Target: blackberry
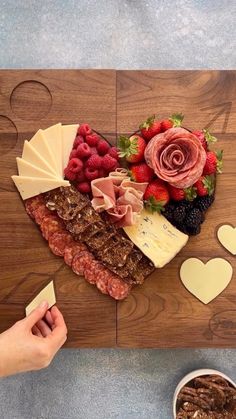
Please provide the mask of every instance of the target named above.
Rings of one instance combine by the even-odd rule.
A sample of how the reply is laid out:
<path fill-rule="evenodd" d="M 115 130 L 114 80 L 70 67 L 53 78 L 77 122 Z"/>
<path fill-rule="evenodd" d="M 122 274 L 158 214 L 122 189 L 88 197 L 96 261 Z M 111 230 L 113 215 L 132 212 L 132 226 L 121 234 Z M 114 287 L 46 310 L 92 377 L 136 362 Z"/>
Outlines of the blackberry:
<path fill-rule="evenodd" d="M 184 200 L 182 201 L 180 201 L 178 202 L 182 205 L 180 206 L 184 206 L 186 210 L 186 212 L 191 210 L 191 208 L 192 210 L 194 206 L 193 205 L 193 201 L 189 202 L 191 201 Z"/>
<path fill-rule="evenodd" d="M 163 213 L 164 217 L 170 222 L 173 222 L 174 216 L 175 206 L 172 204 L 170 203 L 165 206 L 165 211 Z"/>
<path fill-rule="evenodd" d="M 199 225 L 195 226 L 194 227 L 192 226 L 187 228 L 187 234 L 192 235 L 198 235 L 200 233 L 201 229 L 201 225 Z"/>
<path fill-rule="evenodd" d="M 186 234 L 188 234 L 188 230 L 184 223 L 177 224 L 176 222 L 175 226 L 177 229 Z"/>
<path fill-rule="evenodd" d="M 194 208 L 190 211 L 189 211 L 185 219 L 185 223 L 187 227 L 188 228 L 195 227 L 195 228 L 201 224 L 202 217 L 202 213 L 199 208 Z"/>
<path fill-rule="evenodd" d="M 181 224 L 184 220 L 186 215 L 186 211 L 185 206 L 181 205 L 180 205 L 176 207 L 173 213 L 173 218 L 176 223 Z"/>
<path fill-rule="evenodd" d="M 214 195 L 209 195 L 205 196 L 196 198 L 195 203 L 194 201 L 195 208 L 197 208 L 201 210 L 201 211 L 205 211 L 211 206 L 214 201 Z"/>

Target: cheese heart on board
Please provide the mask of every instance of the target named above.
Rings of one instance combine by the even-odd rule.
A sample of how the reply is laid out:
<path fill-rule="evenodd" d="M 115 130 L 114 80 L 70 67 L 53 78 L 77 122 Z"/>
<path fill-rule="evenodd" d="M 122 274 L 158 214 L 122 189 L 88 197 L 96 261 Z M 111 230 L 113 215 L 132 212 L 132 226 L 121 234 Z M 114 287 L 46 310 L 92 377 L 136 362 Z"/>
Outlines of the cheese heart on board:
<path fill-rule="evenodd" d="M 230 225 L 223 225 L 218 229 L 217 234 L 217 236 L 220 242 L 228 251 L 234 255 L 236 255 L 236 227 L 234 227 Z"/>
<path fill-rule="evenodd" d="M 189 258 L 182 263 L 180 270 L 180 277 L 182 282 L 188 291 L 190 292 L 202 302 L 205 304 L 207 304 L 218 296 L 228 285 L 231 280 L 233 272 L 231 264 L 227 261 L 221 258 L 215 258 L 210 260 L 205 264 L 200 260 L 196 258 Z"/>

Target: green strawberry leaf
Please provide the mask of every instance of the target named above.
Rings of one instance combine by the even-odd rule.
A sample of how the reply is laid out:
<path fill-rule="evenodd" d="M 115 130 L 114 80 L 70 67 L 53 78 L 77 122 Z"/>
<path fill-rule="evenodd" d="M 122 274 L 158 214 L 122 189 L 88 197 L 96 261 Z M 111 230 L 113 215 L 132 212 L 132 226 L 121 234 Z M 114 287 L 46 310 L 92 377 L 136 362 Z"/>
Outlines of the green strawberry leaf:
<path fill-rule="evenodd" d="M 203 129 L 204 136 L 206 140 L 208 145 L 217 142 L 217 138 L 215 136 L 211 135 L 208 129 Z"/>
<path fill-rule="evenodd" d="M 118 154 L 120 158 L 129 157 L 134 154 L 137 154 L 138 152 L 138 138 L 135 138 L 131 141 L 128 137 L 124 136 L 120 136 L 118 140 Z"/>
<path fill-rule="evenodd" d="M 193 186 L 189 187 L 184 189 L 185 195 L 185 199 L 188 201 L 193 201 L 197 196 L 197 188 Z"/>
<path fill-rule="evenodd" d="M 163 201 L 157 201 L 152 195 L 148 200 L 144 201 L 145 206 L 149 211 L 153 213 L 155 212 L 162 213 L 160 212 L 165 211 L 164 204 L 165 206 L 165 202 Z"/>
<path fill-rule="evenodd" d="M 155 118 L 155 114 L 150 117 L 148 117 L 146 121 L 141 124 L 140 124 L 139 128 L 141 129 L 145 129 L 147 130 L 153 125 Z"/>
<path fill-rule="evenodd" d="M 184 118 L 184 115 L 181 113 L 177 113 L 172 115 L 170 115 L 172 116 L 168 119 L 173 122 L 173 127 L 180 127 L 182 122 Z"/>
<path fill-rule="evenodd" d="M 207 190 L 209 195 L 211 196 L 214 192 L 215 187 L 214 176 L 210 175 L 206 175 L 203 180 L 203 184 L 204 186 Z"/>
<path fill-rule="evenodd" d="M 223 165 L 223 150 L 218 150 L 217 152 L 216 150 L 217 164 L 217 173 L 222 173 Z"/>

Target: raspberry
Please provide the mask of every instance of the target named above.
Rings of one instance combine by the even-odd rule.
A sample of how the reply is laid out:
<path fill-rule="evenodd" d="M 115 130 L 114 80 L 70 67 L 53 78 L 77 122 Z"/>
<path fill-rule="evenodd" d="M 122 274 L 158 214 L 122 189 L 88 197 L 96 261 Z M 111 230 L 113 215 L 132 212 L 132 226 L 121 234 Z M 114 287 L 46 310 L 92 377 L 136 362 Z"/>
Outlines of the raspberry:
<path fill-rule="evenodd" d="M 98 176 L 99 178 L 106 177 L 106 171 L 101 167 L 98 171 Z"/>
<path fill-rule="evenodd" d="M 80 183 L 85 181 L 86 179 L 85 175 L 83 170 L 82 170 L 76 174 L 76 180 Z"/>
<path fill-rule="evenodd" d="M 98 153 L 96 148 L 95 147 L 91 147 L 90 151 L 91 149 L 91 155 L 97 154 L 95 155 L 99 154 Z"/>
<path fill-rule="evenodd" d="M 107 154 L 103 157 L 102 162 L 102 167 L 108 172 L 115 169 L 117 166 L 117 160 L 112 157 L 108 154 Z"/>
<path fill-rule="evenodd" d="M 77 158 L 72 158 L 69 162 L 67 167 L 68 169 L 69 170 L 74 173 L 77 173 L 82 170 L 83 166 L 83 164 L 81 160 Z"/>
<path fill-rule="evenodd" d="M 99 136 L 96 134 L 89 134 L 88 136 L 87 134 L 85 140 L 90 147 L 95 147 L 97 144 L 99 140 Z"/>
<path fill-rule="evenodd" d="M 115 147 L 111 147 L 108 153 L 110 156 L 114 158 L 118 161 L 119 159 L 118 153 L 118 149 Z"/>
<path fill-rule="evenodd" d="M 98 178 L 99 177 L 99 173 L 98 169 L 94 169 L 89 167 L 86 167 L 85 170 L 85 175 L 88 181 L 89 179 L 90 181 Z"/>
<path fill-rule="evenodd" d="M 77 149 L 78 145 L 82 144 L 83 142 L 84 144 L 84 140 L 82 136 L 81 135 L 77 135 L 74 141 L 73 145 L 73 149 Z"/>
<path fill-rule="evenodd" d="M 64 170 L 64 172 L 65 178 L 69 180 L 70 181 L 74 181 L 76 178 L 76 173 L 71 171 L 68 167 L 68 165 Z"/>
<path fill-rule="evenodd" d="M 87 124 L 81 124 L 78 129 L 77 133 L 82 136 L 85 137 L 87 137 L 85 136 L 91 134 L 92 131 L 89 125 Z"/>
<path fill-rule="evenodd" d="M 99 169 L 101 166 L 102 162 L 102 158 L 98 155 L 95 155 L 95 154 L 88 158 L 86 166 L 90 168 L 97 169 Z"/>
<path fill-rule="evenodd" d="M 90 184 L 87 182 L 82 182 L 77 184 L 77 188 L 79 191 L 80 192 L 86 194 L 90 192 L 91 190 Z"/>
<path fill-rule="evenodd" d="M 98 154 L 103 156 L 104 155 L 107 153 L 110 147 L 106 140 L 100 140 L 97 146 L 97 148 Z"/>
<path fill-rule="evenodd" d="M 69 161 L 74 158 L 77 158 L 77 150 L 73 149 L 71 152 L 69 157 Z"/>
<path fill-rule="evenodd" d="M 77 156 L 82 159 L 87 158 L 91 155 L 91 150 L 88 144 L 87 143 L 83 143 L 79 145 L 78 146 L 76 152 L 77 150 Z"/>

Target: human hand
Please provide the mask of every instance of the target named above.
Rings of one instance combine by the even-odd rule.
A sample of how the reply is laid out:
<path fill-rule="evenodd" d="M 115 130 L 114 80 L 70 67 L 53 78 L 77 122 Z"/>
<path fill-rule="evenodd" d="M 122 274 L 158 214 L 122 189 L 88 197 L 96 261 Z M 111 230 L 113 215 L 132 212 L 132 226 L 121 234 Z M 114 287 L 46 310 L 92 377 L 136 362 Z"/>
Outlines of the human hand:
<path fill-rule="evenodd" d="M 15 323 L 11 328 L 0 334 L 0 376 L 5 376 L 27 371 L 40 369 L 48 366 L 57 352 L 67 339 L 67 329 L 62 314 L 55 305 L 49 312 L 47 302 L 44 302 L 27 317 Z"/>

